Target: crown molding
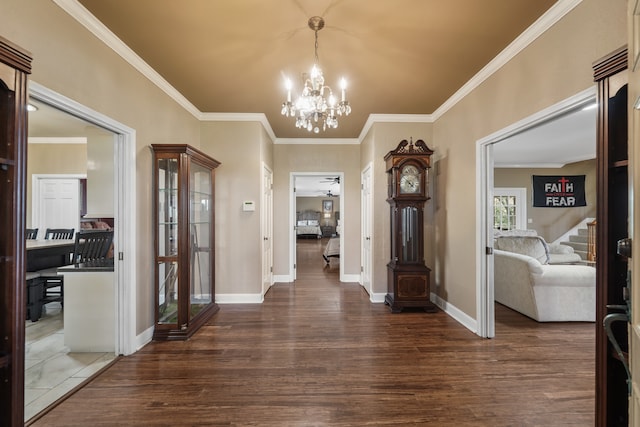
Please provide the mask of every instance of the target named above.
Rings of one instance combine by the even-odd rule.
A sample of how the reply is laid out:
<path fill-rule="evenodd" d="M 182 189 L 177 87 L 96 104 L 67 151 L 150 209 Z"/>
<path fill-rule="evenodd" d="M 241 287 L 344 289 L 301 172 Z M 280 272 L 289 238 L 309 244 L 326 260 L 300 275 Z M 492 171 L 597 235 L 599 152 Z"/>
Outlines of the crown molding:
<path fill-rule="evenodd" d="M 370 130 L 374 123 L 392 122 L 401 123 L 432 123 L 436 120 L 432 114 L 370 114 L 358 138 L 359 141 L 362 141 Z"/>
<path fill-rule="evenodd" d="M 61 8 L 163 91 L 197 119 L 203 121 L 260 121 L 274 143 L 283 144 L 302 143 L 303 139 L 276 138 L 274 133 L 265 115 L 261 113 L 204 113 L 200 111 L 101 22 L 76 0 L 52 0 Z M 433 123 L 535 40 L 579 4 L 583 0 L 560 0 L 528 28 L 448 99 L 432 114 L 399 115 L 393 114 L 370 114 L 357 140 L 361 142 L 369 131 L 374 123 L 387 122 L 410 123 Z M 331 139 L 310 138 L 313 142 L 303 142 L 314 144 L 321 142 L 325 144 L 340 143 L 351 143 L 352 139 L 337 139 L 333 142 L 324 142 Z"/>
<path fill-rule="evenodd" d="M 31 144 L 87 144 L 87 137 L 28 137 L 28 143 Z"/>
<path fill-rule="evenodd" d="M 201 112 L 168 82 L 101 22 L 76 0 L 52 0 L 61 8 L 120 56 L 181 106 L 195 117 L 199 118 Z"/>
<path fill-rule="evenodd" d="M 316 144 L 323 145 L 356 145 L 360 144 L 360 139 L 356 138 L 276 138 L 273 144 L 286 145 L 301 145 L 305 144 L 310 145 Z"/>
<path fill-rule="evenodd" d="M 199 120 L 204 121 L 229 121 L 252 122 L 260 122 L 272 141 L 275 142 L 277 139 L 267 119 L 265 114 L 261 113 L 200 113 L 198 116 Z"/>
<path fill-rule="evenodd" d="M 438 119 L 471 92 L 523 50 L 567 14 L 582 2 L 582 0 L 560 0 L 555 4 L 493 59 L 457 91 L 433 113 L 434 120 Z"/>

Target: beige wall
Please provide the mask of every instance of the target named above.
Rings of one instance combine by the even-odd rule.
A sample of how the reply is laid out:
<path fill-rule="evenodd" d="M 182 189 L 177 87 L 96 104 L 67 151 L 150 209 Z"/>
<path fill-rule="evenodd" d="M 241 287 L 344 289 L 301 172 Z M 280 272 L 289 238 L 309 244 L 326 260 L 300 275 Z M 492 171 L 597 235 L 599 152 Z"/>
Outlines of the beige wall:
<path fill-rule="evenodd" d="M 87 146 L 87 217 L 95 217 L 114 218 L 114 151 L 115 135 L 96 128 L 91 128 L 88 133 Z"/>
<path fill-rule="evenodd" d="M 336 226 L 335 215 L 339 210 L 339 198 L 335 197 L 331 198 L 323 197 L 296 197 L 296 211 L 301 212 L 307 210 L 316 211 L 321 213 L 319 225 Z M 323 209 L 322 210 L 324 200 L 333 200 L 333 210 L 331 213 L 330 218 L 326 218 L 322 215 Z"/>
<path fill-rule="evenodd" d="M 478 277 L 478 248 L 476 220 L 479 205 L 476 188 L 476 141 L 594 85 L 591 65 L 597 59 L 626 43 L 626 0 L 584 0 L 577 7 L 439 119 L 434 126 L 434 149 L 439 165 L 436 192 L 438 196 L 435 216 L 437 257 L 436 270 L 437 294 L 470 316 L 476 318 L 476 288 Z"/>
<path fill-rule="evenodd" d="M 227 122 L 204 122 L 201 127 L 201 149 L 219 161 L 221 165 L 216 169 L 215 220 L 216 244 L 216 294 L 261 294 L 262 280 L 261 260 L 262 241 L 260 215 L 261 211 L 261 197 L 262 161 L 269 162 L 269 144 L 265 144 L 262 132 L 262 127 L 259 123 Z M 255 211 L 248 212 L 242 211 L 243 201 L 254 201 Z"/>
<path fill-rule="evenodd" d="M 414 142 L 421 139 L 432 149 L 434 149 L 432 133 L 433 125 L 426 123 L 378 123 L 373 125 L 363 142 L 362 147 L 361 170 L 369 164 L 373 165 L 373 199 L 372 238 L 371 247 L 373 248 L 372 289 L 374 293 L 383 294 L 387 292 L 387 264 L 390 260 L 390 218 L 389 205 L 386 201 L 387 197 L 387 176 L 384 157 L 388 152 L 396 148 L 402 140 L 412 138 Z M 425 262 L 431 269 L 435 258 L 433 244 L 433 214 L 434 204 L 432 200 L 425 203 Z M 433 182 L 431 186 L 433 194 Z M 432 272 L 431 281 L 434 277 Z"/>
<path fill-rule="evenodd" d="M 494 187 L 513 187 L 526 188 L 527 194 L 527 218 L 531 219 L 531 223 L 527 224 L 527 228 L 536 230 L 544 239 L 551 243 L 585 218 L 595 218 L 596 214 L 596 160 L 590 160 L 566 165 L 561 168 L 528 169 L 510 168 L 499 168 L 494 170 Z M 544 208 L 532 206 L 532 175 L 585 175 L 585 194 L 587 207 L 562 208 Z"/>
<path fill-rule="evenodd" d="M 344 191 L 342 196 L 344 209 L 341 213 L 344 239 L 344 253 L 343 266 L 344 274 L 353 275 L 359 274 L 360 270 L 360 146 L 356 145 L 322 145 L 318 144 L 300 145 L 275 144 L 274 149 L 274 275 L 289 275 L 289 250 L 291 231 L 289 221 L 291 210 L 289 192 L 290 188 L 290 177 L 292 172 L 344 172 L 344 178 L 342 183 Z M 334 203 L 334 212 L 340 209 Z"/>

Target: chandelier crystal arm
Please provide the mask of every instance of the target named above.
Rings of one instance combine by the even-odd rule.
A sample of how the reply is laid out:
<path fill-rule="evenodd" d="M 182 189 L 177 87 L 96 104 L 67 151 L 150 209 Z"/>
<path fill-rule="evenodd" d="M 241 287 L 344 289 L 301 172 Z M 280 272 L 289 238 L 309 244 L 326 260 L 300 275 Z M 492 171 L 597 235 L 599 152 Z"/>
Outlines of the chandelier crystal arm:
<path fill-rule="evenodd" d="M 323 131 L 329 128 L 338 128 L 338 116 L 349 115 L 352 110 L 346 98 L 346 81 L 343 77 L 340 82 L 341 94 L 341 101 L 337 102 L 330 87 L 324 85 L 324 76 L 319 65 L 318 52 L 318 31 L 325 27 L 323 17 L 314 16 L 309 19 L 308 25 L 314 32 L 315 37 L 314 54 L 314 64 L 309 75 L 304 80 L 304 85 L 300 96 L 292 103 L 291 91 L 292 87 L 291 81 L 287 78 L 285 84 L 287 91 L 287 101 L 282 104 L 281 114 L 290 117 L 296 117 L 296 127 L 319 133 L 320 125 Z"/>

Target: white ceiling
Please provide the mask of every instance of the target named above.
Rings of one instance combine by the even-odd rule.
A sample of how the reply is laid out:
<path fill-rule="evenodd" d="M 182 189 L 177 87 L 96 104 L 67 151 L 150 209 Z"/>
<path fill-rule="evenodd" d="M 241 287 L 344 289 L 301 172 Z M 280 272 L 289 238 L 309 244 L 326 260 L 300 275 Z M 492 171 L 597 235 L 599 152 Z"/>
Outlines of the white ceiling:
<path fill-rule="evenodd" d="M 340 195 L 340 183 L 335 179 L 339 178 L 336 175 L 326 174 L 324 175 L 296 176 L 295 180 L 296 196 L 299 197 L 336 197 Z"/>
<path fill-rule="evenodd" d="M 494 144 L 494 167 L 511 168 L 558 168 L 570 163 L 592 159 L 596 158 L 596 107 L 576 110 L 520 133 Z"/>

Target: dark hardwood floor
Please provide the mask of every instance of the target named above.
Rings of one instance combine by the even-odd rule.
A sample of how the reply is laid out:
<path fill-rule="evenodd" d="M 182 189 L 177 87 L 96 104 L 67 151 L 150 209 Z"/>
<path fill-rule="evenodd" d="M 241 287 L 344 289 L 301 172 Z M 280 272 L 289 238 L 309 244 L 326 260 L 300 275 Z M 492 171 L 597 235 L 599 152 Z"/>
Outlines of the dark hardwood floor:
<path fill-rule="evenodd" d="M 298 280 L 293 284 L 275 284 L 260 305 L 222 305 L 221 310 L 187 342 L 153 342 L 131 356 L 122 359 L 32 425 L 37 426 L 309 426 L 420 425 L 451 426 L 590 426 L 594 424 L 594 323 L 540 324 L 497 304 L 496 339 L 481 339 L 443 313 L 406 312 L 392 315 L 384 304 L 372 304 L 361 285 L 338 282 L 338 259 L 326 268 L 320 254 L 323 241 L 300 241 L 298 253 Z"/>

